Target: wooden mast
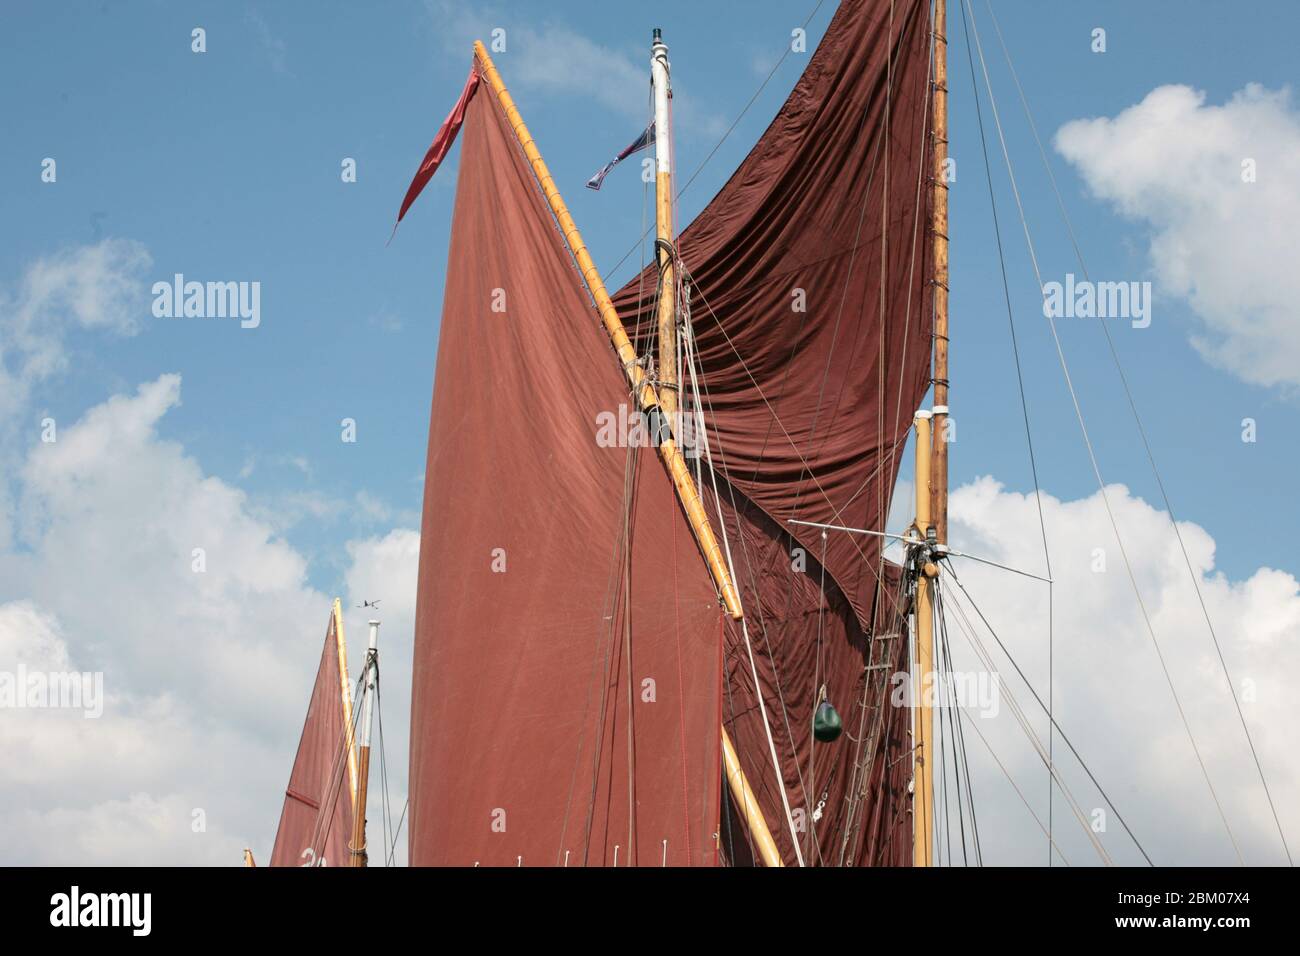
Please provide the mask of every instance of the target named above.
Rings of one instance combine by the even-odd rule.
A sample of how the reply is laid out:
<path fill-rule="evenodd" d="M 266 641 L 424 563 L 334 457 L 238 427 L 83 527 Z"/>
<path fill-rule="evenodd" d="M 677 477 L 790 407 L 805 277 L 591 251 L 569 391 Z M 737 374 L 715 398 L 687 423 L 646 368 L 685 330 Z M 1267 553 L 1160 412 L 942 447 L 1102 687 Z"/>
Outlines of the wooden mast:
<path fill-rule="evenodd" d="M 671 80 L 667 45 L 663 42 L 661 28 L 655 28 L 652 35 L 651 72 L 654 109 L 656 185 L 656 257 L 659 267 L 657 323 L 658 359 L 658 391 L 661 410 L 674 435 L 679 435 L 679 366 L 676 300 L 674 206 L 672 163 Z M 780 853 L 725 727 L 720 727 L 724 770 L 735 804 L 740 810 L 762 861 L 766 867 L 784 867 Z"/>
<path fill-rule="evenodd" d="M 939 570 L 929 558 L 929 547 L 924 544 L 915 544 L 913 548 L 924 549 L 916 579 L 915 608 L 915 649 L 912 678 L 913 700 L 913 866 L 932 866 L 933 832 L 933 718 L 932 701 L 934 644 L 933 639 L 933 580 Z M 931 470 L 931 412 L 923 410 L 915 414 L 916 529 L 923 542 L 932 531 L 930 474 Z"/>
<path fill-rule="evenodd" d="M 349 865 L 353 867 L 366 867 L 368 858 L 365 832 L 368 789 L 368 775 L 370 758 L 374 700 L 377 689 L 377 642 L 380 622 L 372 619 L 369 623 L 370 634 L 368 651 L 364 666 L 365 671 L 362 691 L 358 762 L 358 772 L 352 836 L 349 846 L 350 856 Z"/>
<path fill-rule="evenodd" d="M 642 412 L 661 421 L 663 408 L 657 391 L 639 362 L 638 357 L 577 227 L 545 163 L 500 75 L 481 41 L 475 41 L 475 55 L 500 106 L 529 163 L 590 293 Z M 743 616 L 738 593 L 684 457 L 672 433 L 656 435 L 659 454 L 669 474 L 705 560 L 728 613 L 737 621 Z"/>
<path fill-rule="evenodd" d="M 932 93 L 933 124 L 932 211 L 931 229 L 933 265 L 934 340 L 933 355 L 934 405 L 932 473 L 933 516 L 938 544 L 947 544 L 948 483 L 949 353 L 948 319 L 949 281 L 948 199 L 947 170 L 948 146 L 946 0 L 935 0 L 933 32 L 934 44 L 934 73 Z"/>
<path fill-rule="evenodd" d="M 671 160 L 672 133 L 670 108 L 671 88 L 667 46 L 662 40 L 660 28 L 654 28 L 651 52 L 651 70 L 654 106 L 656 185 L 656 250 L 660 276 L 658 284 L 658 376 L 661 407 L 669 424 L 677 435 L 678 381 L 678 362 L 675 290 L 673 199 Z"/>
<path fill-rule="evenodd" d="M 927 543 L 913 546 L 924 549 L 916 582 L 914 686 L 914 789 L 913 806 L 914 866 L 933 866 L 934 747 L 932 696 L 934 684 L 934 585 L 940 568 L 931 559 L 931 546 L 947 542 L 949 382 L 948 281 L 947 88 L 946 0 L 933 0 L 933 30 L 931 225 L 934 319 L 932 369 L 934 410 L 917 412 L 915 422 L 916 454 L 916 532 Z"/>

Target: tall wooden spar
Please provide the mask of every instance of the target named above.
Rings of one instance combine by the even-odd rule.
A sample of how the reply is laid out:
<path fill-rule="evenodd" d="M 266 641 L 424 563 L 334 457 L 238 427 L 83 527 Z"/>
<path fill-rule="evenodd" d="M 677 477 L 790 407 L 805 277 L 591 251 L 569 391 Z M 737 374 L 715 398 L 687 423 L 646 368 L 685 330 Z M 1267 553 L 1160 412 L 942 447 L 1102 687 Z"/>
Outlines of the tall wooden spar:
<path fill-rule="evenodd" d="M 938 544 L 947 544 L 948 480 L 949 361 L 948 314 L 949 287 L 948 246 L 948 186 L 946 181 L 948 152 L 946 0 L 935 0 L 933 36 L 934 46 L 934 72 L 932 92 L 933 140 L 932 203 L 932 233 L 934 328 L 933 371 L 934 384 L 932 469 L 931 474 L 932 512 Z"/>
<path fill-rule="evenodd" d="M 655 131 L 656 199 L 656 247 L 659 272 L 657 322 L 658 358 L 658 391 L 661 411 L 675 434 L 679 433 L 679 370 L 675 267 L 675 237 L 673 211 L 671 84 L 667 45 L 663 42 L 661 29 L 655 28 L 652 35 L 651 70 Z M 770 867 L 783 867 L 779 851 L 740 763 L 726 728 L 721 727 L 721 738 L 724 772 L 736 806 L 743 817 L 764 865 Z"/>
<path fill-rule="evenodd" d="M 913 698 L 913 814 L 914 866 L 930 866 L 932 862 L 933 838 L 933 714 L 929 690 L 934 658 L 933 623 L 933 580 L 938 571 L 925 544 L 914 544 L 913 548 L 920 550 L 914 608 L 915 645 L 912 680 Z M 930 411 L 922 410 L 916 413 L 914 421 L 916 466 L 915 498 L 916 510 L 915 533 L 924 542 L 933 530 L 930 481 L 932 444 Z"/>
<path fill-rule="evenodd" d="M 658 371 L 660 404 L 667 420 L 677 434 L 678 382 L 678 362 L 675 290 L 673 203 L 670 99 L 672 95 L 667 45 L 663 42 L 660 28 L 654 28 L 651 61 L 655 132 L 656 198 L 656 248 L 659 267 L 657 331 L 658 337 Z"/>
<path fill-rule="evenodd" d="M 922 551 L 916 580 L 914 686 L 914 793 L 913 804 L 914 866 L 934 865 L 934 723 L 930 688 L 934 686 L 934 589 L 940 566 L 932 560 L 932 546 L 947 541 L 948 477 L 948 274 L 947 96 L 946 0 L 934 0 L 932 37 L 934 45 L 932 95 L 932 235 L 934 326 L 933 362 L 934 412 L 918 411 L 915 421 L 916 455 L 916 532 L 925 543 L 914 545 Z"/>
<path fill-rule="evenodd" d="M 361 714 L 358 741 L 359 745 L 356 796 L 352 834 L 350 844 L 350 865 L 354 867 L 366 867 L 368 859 L 365 833 L 372 723 L 378 676 L 377 646 L 380 621 L 370 620 L 369 625 L 369 644 L 364 666 L 364 676 L 362 684 Z"/>

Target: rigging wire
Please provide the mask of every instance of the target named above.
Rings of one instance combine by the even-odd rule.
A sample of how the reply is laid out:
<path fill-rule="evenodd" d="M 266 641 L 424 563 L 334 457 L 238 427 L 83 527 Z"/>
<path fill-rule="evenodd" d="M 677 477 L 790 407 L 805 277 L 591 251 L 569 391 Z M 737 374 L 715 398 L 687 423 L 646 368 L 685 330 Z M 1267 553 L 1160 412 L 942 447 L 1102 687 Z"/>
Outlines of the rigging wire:
<path fill-rule="evenodd" d="M 1142 616 L 1179 716 L 1216 808 L 1232 845 L 1239 864 L 1244 866 L 1244 859 L 1194 735 L 1153 626 L 1114 515 L 1064 354 L 1054 317 L 1049 314 L 1048 319 L 1067 388 L 1070 395 L 1103 503 Z M 999 139 L 1040 294 L 1044 294 L 1044 284 L 1012 166 L 990 81 L 977 26 L 974 22 L 974 10 L 970 8 L 971 26 Z M 970 0 L 964 0 L 967 7 L 971 7 Z"/>
<path fill-rule="evenodd" d="M 611 556 L 602 620 L 611 622 L 605 633 L 604 669 L 606 680 L 603 686 L 594 737 L 595 749 L 592 758 L 592 770 L 591 799 L 588 806 L 587 825 L 584 847 L 584 865 L 587 861 L 598 779 L 600 756 L 603 752 L 603 739 L 604 715 L 607 711 L 609 656 L 614 639 L 613 632 L 617 609 L 616 590 L 621 549 L 625 543 L 621 536 Z M 566 837 L 586 735 L 586 720 L 579 731 L 570 784 L 560 836 L 556 851 L 556 865 L 560 864 Z M 643 182 L 642 208 L 641 267 L 638 273 L 638 302 L 644 295 L 645 252 L 646 223 L 648 204 L 648 184 Z M 597 675 L 597 664 L 601 657 L 600 653 L 593 653 L 584 714 L 590 713 L 594 685 Z M 623 508 L 629 508 L 628 497 L 627 476 L 625 471 Z M 602 642 L 602 634 L 598 629 L 595 650 L 599 652 Z M 634 330 L 638 335 L 636 350 L 641 355 L 639 330 Z M 653 117 L 652 92 L 648 107 Z M 625 462 L 625 468 L 630 467 L 630 463 Z"/>
<path fill-rule="evenodd" d="M 977 865 L 983 865 L 974 803 L 973 782 L 969 772 L 964 735 L 960 722 L 954 718 L 952 711 L 960 708 L 956 693 L 952 653 L 948 636 L 943 589 L 940 585 L 935 590 L 935 620 L 938 626 L 939 661 L 949 691 L 948 704 L 945 708 L 953 752 L 954 785 L 957 799 L 959 831 L 964 864 L 967 864 L 967 845 L 965 829 L 965 808 L 969 810 L 973 848 Z M 966 776 L 965 790 L 968 807 L 962 808 L 962 769 L 964 765 Z M 947 800 L 947 787 L 945 778 L 945 800 Z"/>
<path fill-rule="evenodd" d="M 1268 783 L 1238 696 L 1205 602 L 1198 576 L 1193 567 L 1149 440 L 1112 337 L 1105 322 L 1099 322 L 1121 382 L 1128 403 L 1136 424 L 1149 462 L 1193 585 L 1238 717 L 1252 756 L 1289 864 L 1293 865 L 1292 857 Z M 988 11 L 1054 194 L 1061 215 L 1085 280 L 1091 281 L 1078 240 L 1041 138 L 991 4 L 986 0 Z"/>
<path fill-rule="evenodd" d="M 387 771 L 386 751 L 383 721 L 382 697 L 380 688 L 378 660 L 375 661 L 375 711 L 378 717 L 378 727 L 382 800 L 382 839 L 381 846 L 393 846 L 391 805 Z"/>
<path fill-rule="evenodd" d="M 1070 809 L 1099 856 L 1108 867 L 1113 864 L 1108 852 L 1088 823 L 1082 810 L 1057 768 L 1052 767 L 1053 776 Z M 1025 713 L 1012 693 L 1008 690 L 1005 694 L 1009 709 L 1037 754 L 1046 767 L 1047 761 L 1047 752 L 1038 736 L 1034 731 Z M 986 648 L 974 630 L 960 605 L 954 604 L 957 613 L 955 620 L 983 665 L 991 672 L 997 672 L 994 663 Z"/>
<path fill-rule="evenodd" d="M 785 43 L 782 54 L 737 116 L 710 151 L 695 169 L 682 187 L 676 190 L 673 201 L 675 206 L 676 202 L 688 189 L 754 104 L 791 52 L 791 44 Z M 638 243 L 642 243 L 651 230 L 647 227 L 634 245 L 609 269 L 603 274 L 614 275 L 636 248 Z M 823 4 L 825 0 L 817 0 L 816 4 L 803 21 L 802 28 L 806 28 Z"/>
<path fill-rule="evenodd" d="M 395 855 L 396 847 L 400 839 L 400 835 L 409 805 L 409 796 L 405 801 L 395 829 L 392 836 L 392 841 L 385 857 L 385 866 L 395 866 Z"/>
<path fill-rule="evenodd" d="M 737 580 L 725 518 L 717 485 L 717 467 L 713 464 L 712 447 L 706 427 L 701 430 L 702 451 L 708 465 L 722 537 L 723 550 L 730 574 Z M 757 672 L 754 668 L 754 687 L 768 740 L 777 780 L 799 863 L 803 865 L 802 852 L 798 845 L 783 778 L 775 752 L 775 744 L 767 718 L 766 707 L 757 678 Z M 768 636 L 761 601 L 756 604 L 760 630 L 768 651 L 787 737 L 794 747 L 794 736 L 790 725 L 780 678 L 780 670 Z M 737 525 L 737 535 L 749 575 L 751 588 L 757 593 L 758 587 L 744 534 L 739 522 L 743 513 L 737 504 L 735 486 L 724 475 Z M 693 327 L 689 311 L 685 316 L 687 335 L 691 343 L 690 375 L 698 398 L 700 388 L 696 375 Z M 797 760 L 794 764 L 804 798 L 805 812 L 809 801 L 809 793 Z M 752 666 L 753 656 L 746 620 L 741 618 L 741 631 Z M 699 290 L 679 256 L 676 261 L 678 269 L 692 289 Z M 706 378 L 703 387 L 704 397 L 711 414 L 715 414 Z M 719 451 L 722 456 L 722 468 L 726 470 L 725 452 L 719 438 Z M 715 314 L 714 320 L 722 327 Z M 701 373 L 698 378 L 705 379 Z"/>
<path fill-rule="evenodd" d="M 1001 772 L 1021 801 L 1030 815 L 1066 865 L 1071 865 L 1061 849 L 1056 843 L 1052 835 L 1039 818 L 1018 786 L 978 727 L 973 717 L 959 709 L 960 716 L 965 718 L 986 748 Z"/>
<path fill-rule="evenodd" d="M 1012 308 L 1010 291 L 987 144 L 967 19 L 965 3 L 959 3 L 977 121 L 1005 303 L 1029 459 L 1034 487 L 1035 499 L 1048 584 L 1048 745 L 1049 767 L 1054 756 L 1054 734 L 1050 721 L 1054 708 L 1054 589 L 1049 546 L 1046 530 L 1040 483 L 1033 443 L 1024 381 Z M 1050 769 L 1048 775 L 1048 818 L 1047 831 L 1049 839 L 1048 864 L 1052 866 L 1053 795 Z"/>
<path fill-rule="evenodd" d="M 954 582 L 1010 663 L 1041 709 L 1046 712 L 1047 706 L 993 627 L 962 583 L 958 575 L 950 566 L 948 571 Z M 1053 727 L 1070 750 L 1134 844 L 1148 864 L 1154 866 L 1153 862 L 1137 838 L 1068 736 L 1053 715 L 1050 719 Z"/>
<path fill-rule="evenodd" d="M 706 460 L 715 500 L 715 511 L 719 518 L 724 553 L 730 574 L 737 580 L 725 518 L 717 485 L 717 472 L 712 460 L 711 446 L 701 407 L 699 412 L 701 451 L 701 463 Z M 687 370 L 696 402 L 699 407 L 700 387 L 697 371 L 694 335 L 689 306 L 683 312 L 683 336 L 687 344 Z M 790 813 L 783 780 L 775 754 L 775 746 L 767 720 L 765 707 L 755 672 L 755 694 L 758 699 L 773 758 L 778 784 L 781 789 L 782 800 L 788 815 Z M 788 712 L 781 687 L 780 672 L 769 645 L 769 658 L 772 662 L 774 679 L 787 736 L 793 743 L 793 734 L 789 725 Z M 736 505 L 734 487 L 728 481 L 733 511 L 737 518 L 737 532 L 742 548 L 746 548 L 743 533 L 739 525 L 740 512 Z M 795 767 L 804 799 L 805 810 L 809 801 L 809 794 L 796 760 Z M 752 664 L 753 657 L 748 634 L 742 619 L 742 631 Z M 760 626 L 766 643 L 766 631 L 760 602 L 758 611 Z M 704 386 L 705 399 L 712 413 L 712 404 L 706 382 Z M 757 590 L 752 569 L 747 559 L 747 565 L 750 569 L 751 583 Z M 796 841 L 796 851 L 801 867 L 803 863 Z M 731 690 L 728 678 L 727 688 L 729 704 Z M 791 818 L 791 834 L 793 839 L 795 832 Z M 734 708 L 730 708 L 734 722 Z M 748 558 L 747 548 L 744 555 Z"/>

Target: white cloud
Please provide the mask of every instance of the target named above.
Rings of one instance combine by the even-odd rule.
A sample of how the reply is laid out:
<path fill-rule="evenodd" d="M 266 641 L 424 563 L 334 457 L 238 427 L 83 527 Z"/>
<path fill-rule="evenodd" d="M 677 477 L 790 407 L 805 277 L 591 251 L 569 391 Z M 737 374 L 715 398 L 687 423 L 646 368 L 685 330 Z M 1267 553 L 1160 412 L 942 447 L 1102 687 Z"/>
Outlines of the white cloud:
<path fill-rule="evenodd" d="M 1235 857 L 1184 732 L 1142 619 L 1099 494 L 1067 502 L 1043 496 L 1055 587 L 1055 702 L 1057 717 L 1157 864 L 1232 863 Z M 1284 863 L 1281 845 L 1178 544 L 1166 515 L 1113 484 L 1107 491 L 1146 604 L 1194 733 L 1248 864 Z M 1300 674 L 1300 586 L 1292 574 L 1266 567 L 1237 582 L 1214 570 L 1214 540 L 1194 523 L 1182 522 L 1180 528 L 1232 675 L 1240 687 L 1251 680 L 1256 699 L 1242 704 L 1292 847 L 1300 850 L 1300 762 L 1291 742 L 1290 687 Z M 1041 575 L 1043 562 L 1035 501 L 984 478 L 952 493 L 953 547 Z M 1046 585 L 962 559 L 952 559 L 958 575 L 1042 695 L 1047 689 Z M 976 737 L 968 733 L 967 747 L 976 781 L 979 820 L 989 862 L 1045 863 L 1045 840 Z M 1044 820 L 1047 774 L 1005 708 L 997 718 L 978 723 Z M 1072 865 L 1098 861 L 1058 795 L 1056 833 Z M 1086 812 L 1102 803 L 1058 738 L 1055 755 Z M 1045 739 L 1046 720 L 995 649 L 1002 675 Z M 1141 862 L 1112 816 L 1103 840 L 1118 862 Z M 960 669 L 977 667 L 955 618 L 956 594 L 951 596 L 949 636 Z M 1104 552 L 1105 572 L 1096 572 L 1097 548 Z"/>
<path fill-rule="evenodd" d="M 1161 86 L 1117 116 L 1075 120 L 1064 125 L 1054 138 L 1057 150 L 1076 166 L 1094 195 L 1113 203 L 1124 216 L 1146 223 L 1152 231 L 1149 252 L 1153 272 L 1162 291 L 1187 300 L 1201 322 L 1191 341 L 1207 360 L 1254 384 L 1291 387 L 1300 384 L 1300 323 L 1295 322 L 1295 305 L 1300 299 L 1300 271 L 1294 267 L 1294 225 L 1300 218 L 1300 121 L 1287 90 L 1272 91 L 1251 83 L 1221 106 L 1207 105 L 1204 93 L 1182 85 Z M 1243 182 L 1243 161 L 1255 163 L 1257 181 Z"/>
<path fill-rule="evenodd" d="M 0 726 L 0 745 L 15 769 L 0 784 L 0 798 L 12 811 L 0 820 L 0 838 L 22 862 L 236 863 L 245 843 L 267 855 L 328 611 L 329 597 L 305 585 L 303 559 L 250 514 L 243 493 L 203 473 L 180 447 L 157 436 L 158 422 L 179 400 L 179 379 L 165 376 L 92 409 L 53 445 L 34 449 L 22 469 L 24 506 L 37 517 L 23 526 L 23 545 L 0 558 L 0 670 L 20 658 L 32 666 L 104 670 L 108 703 L 100 721 L 48 710 L 8 714 Z M 1135 608 L 1097 495 L 1071 503 L 1045 498 L 1056 585 L 1056 700 L 1059 718 L 1156 859 L 1163 863 L 1228 861 L 1230 856 Z M 1249 863 L 1277 862 L 1277 841 L 1166 517 L 1114 485 L 1110 497 L 1194 727 Z M 1267 568 L 1234 582 L 1214 570 L 1214 542 L 1201 528 L 1185 523 L 1182 530 L 1235 677 L 1255 680 L 1257 700 L 1245 708 L 1290 833 L 1300 830 L 1300 769 L 1286 738 L 1287 681 L 1300 672 L 1300 596 L 1294 576 Z M 360 667 L 370 609 L 356 608 L 365 600 L 381 599 L 384 724 L 393 823 L 405 801 L 410 672 L 419 535 L 399 529 L 348 545 L 346 621 L 354 676 Z M 1041 570 L 1033 500 L 984 479 L 953 493 L 954 545 L 1014 566 Z M 1039 584 L 964 561 L 957 571 L 1036 684 L 1045 686 L 1045 595 Z M 1042 840 L 975 738 L 968 739 L 989 862 L 1042 862 Z M 1004 709 L 1001 716 L 980 725 L 1039 810 L 1042 770 Z M 1057 833 L 1072 863 L 1090 863 L 1089 850 L 1058 801 Z M 1057 743 L 1058 758 L 1086 809 L 1100 803 Z M 191 572 L 189 545 L 208 541 L 208 572 Z M 1118 859 L 1133 860 L 1114 819 L 1105 840 Z M 961 665 L 970 658 L 954 622 L 951 637 Z M 1107 571 L 1093 573 L 1094 547 L 1107 549 Z M 371 821 L 372 847 L 383 845 L 378 805 Z M 206 831 L 193 832 L 194 810 L 205 811 Z M 1028 699 L 1004 667 L 1017 698 Z"/>
<path fill-rule="evenodd" d="M 274 72 L 285 75 L 293 76 L 292 72 L 287 68 L 287 46 L 285 41 L 273 35 L 269 25 L 266 21 L 257 11 L 250 9 L 246 15 L 246 20 L 254 28 L 259 44 L 267 56 Z"/>
<path fill-rule="evenodd" d="M 0 783 L 0 801 L 11 810 L 0 823 L 9 861 L 52 863 L 239 863 L 242 845 L 268 853 L 329 613 L 330 597 L 307 585 L 305 559 L 256 517 L 244 492 L 206 474 L 180 445 L 158 436 L 160 420 L 180 401 L 180 377 L 166 374 L 129 395 L 114 396 L 60 431 L 57 443 L 36 445 L 17 470 L 21 519 L 14 548 L 0 548 L 0 671 L 30 668 L 103 672 L 104 715 L 96 721 L 68 711 L 32 709 L 6 713 L 0 724 L 0 746 L 12 763 Z M 353 546 L 350 580 L 383 587 L 396 612 L 385 634 L 392 653 L 391 683 L 408 682 L 414 576 L 396 571 L 393 557 L 409 553 L 380 538 Z M 404 783 L 406 690 L 396 687 L 388 696 L 386 730 L 402 738 L 401 750 L 388 748 Z M 203 548 L 206 571 L 195 573 L 193 548 Z M 353 647 L 364 647 L 364 625 L 352 628 Z M 194 810 L 204 811 L 206 829 L 193 831 Z"/>
<path fill-rule="evenodd" d="M 142 275 L 153 261 L 143 245 L 128 239 L 105 239 L 95 244 L 73 247 L 33 261 L 11 288 L 0 288 L 0 416 L 9 417 L 28 400 L 34 386 L 67 368 L 64 339 L 68 331 L 79 328 L 104 330 L 121 335 L 134 335 L 147 311 L 147 289 Z"/>
<path fill-rule="evenodd" d="M 1 501 L 0 521 L 14 525 L 13 540 L 0 539 L 0 672 L 23 666 L 104 673 L 105 707 L 97 721 L 71 711 L 23 710 L 3 714 L 0 743 L 9 771 L 0 777 L 0 839 L 8 863 L 239 863 L 241 846 L 252 845 L 263 860 L 269 850 L 331 602 L 307 582 L 305 557 L 281 539 L 241 489 L 205 473 L 182 446 L 159 435 L 160 424 L 181 399 L 181 378 L 163 374 L 129 394 L 113 396 L 59 430 L 58 441 L 4 454 L 18 501 Z M 1044 499 L 1056 581 L 1056 700 L 1059 717 L 1158 863 L 1227 862 L 1232 859 L 1136 609 L 1100 499 L 1096 494 L 1076 502 Z M 1113 485 L 1110 498 L 1187 712 L 1249 863 L 1279 862 L 1277 838 L 1167 517 Z M 1294 575 L 1267 567 L 1234 581 L 1214 569 L 1214 540 L 1187 522 L 1181 527 L 1234 678 L 1253 681 L 1254 700 L 1243 704 L 1289 835 L 1300 841 L 1300 776 L 1286 703 L 1300 667 L 1300 595 Z M 392 813 L 399 814 L 407 791 L 406 764 L 418 532 L 402 528 L 349 544 L 345 588 L 353 674 L 360 668 L 370 610 L 354 606 L 381 599 L 384 723 Z M 13 302 L 66 326 L 130 330 L 134 319 L 119 279 L 144 260 L 120 247 L 41 266 Z M 1013 566 L 1041 570 L 1034 501 L 985 479 L 953 493 L 954 545 Z M 975 563 L 955 561 L 959 573 L 1036 685 L 1045 687 L 1045 596 L 1041 585 Z M 989 860 L 1041 862 L 1043 841 L 976 741 L 968 740 Z M 1002 717 L 980 724 L 1037 807 L 1044 802 L 1043 772 L 1004 709 Z M 1071 862 L 1088 863 L 1090 851 L 1058 802 L 1058 832 Z M 1099 801 L 1057 743 L 1058 759 L 1087 809 Z M 1113 819 L 1106 840 L 1118 859 L 1134 859 Z M 900 486 L 892 530 L 901 529 L 910 492 Z M 970 658 L 954 622 L 951 640 L 959 657 Z M 1107 570 L 1092 571 L 1095 548 L 1106 549 Z M 378 808 L 372 818 L 372 846 L 383 843 Z M 194 548 L 204 548 L 206 571 L 194 572 Z M 195 810 L 203 811 L 206 828 L 193 829 Z"/>
<path fill-rule="evenodd" d="M 28 444 L 1 433 L 3 480 L 0 487 L 0 672 L 100 672 L 104 697 L 102 716 L 88 720 L 79 709 L 6 708 L 0 721 L 0 745 L 8 770 L 0 779 L 0 844 L 5 862 L 83 864 L 142 863 L 239 865 L 241 847 L 251 844 L 263 861 L 270 848 L 328 618 L 331 598 L 308 585 L 305 558 L 278 536 L 277 528 L 240 489 L 207 474 L 182 446 L 158 434 L 163 418 L 181 402 L 181 377 L 169 373 L 89 409 L 78 421 L 59 424 L 56 442 Z M 132 335 L 147 312 L 147 288 L 139 276 L 151 261 L 145 248 L 127 240 L 108 240 L 36 261 L 0 301 L 5 412 L 26 415 L 33 389 L 66 369 L 65 344 L 74 331 L 95 329 Z M 351 549 L 350 580 L 393 589 L 394 625 L 386 631 L 395 675 L 408 670 L 415 559 L 403 573 L 394 562 L 413 553 L 377 537 Z M 302 513 L 334 510 L 332 500 L 305 491 L 294 503 Z M 406 714 L 390 705 L 385 711 L 404 742 Z M 307 461 L 281 456 L 274 461 L 307 473 Z M 405 774 L 405 745 L 393 755 Z M 195 548 L 202 549 L 203 571 L 196 571 Z M 400 687 L 391 697 L 410 699 Z"/>

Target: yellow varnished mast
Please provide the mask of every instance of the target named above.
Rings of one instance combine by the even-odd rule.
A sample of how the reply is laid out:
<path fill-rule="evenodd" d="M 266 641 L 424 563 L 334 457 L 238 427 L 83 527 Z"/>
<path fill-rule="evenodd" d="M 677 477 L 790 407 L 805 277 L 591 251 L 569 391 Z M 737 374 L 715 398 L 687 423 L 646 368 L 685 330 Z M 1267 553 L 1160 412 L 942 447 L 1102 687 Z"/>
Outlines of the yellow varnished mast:
<path fill-rule="evenodd" d="M 936 678 L 934 671 L 934 590 L 940 566 L 931 558 L 931 545 L 947 543 L 948 480 L 947 431 L 948 416 L 948 277 L 947 94 L 946 0 L 935 0 L 933 8 L 933 36 L 931 226 L 934 321 L 933 364 L 934 412 L 918 411 L 915 420 L 916 458 L 916 534 L 926 541 L 918 568 L 915 599 L 914 716 L 913 730 L 914 778 L 913 814 L 914 866 L 931 866 L 934 862 L 934 733 L 933 694 Z"/>
<path fill-rule="evenodd" d="M 656 199 L 656 258 L 659 268 L 657 322 L 658 358 L 658 394 L 664 416 L 677 435 L 679 431 L 679 364 L 677 326 L 674 206 L 672 160 L 671 81 L 667 47 L 658 28 L 654 28 L 651 49 L 651 71 L 655 132 Z M 743 816 L 761 860 L 768 867 L 784 866 L 775 841 L 725 727 L 720 727 L 721 743 L 725 775 L 736 806 Z"/>
<path fill-rule="evenodd" d="M 935 0 L 934 15 L 933 158 L 932 189 L 932 239 L 934 298 L 934 340 L 933 361 L 934 395 L 933 449 L 931 486 L 933 501 L 933 515 L 938 543 L 947 544 L 948 476 L 947 430 L 948 426 L 949 365 L 948 304 L 949 295 L 947 158 L 948 154 L 946 0 Z"/>
<path fill-rule="evenodd" d="M 933 713 L 930 687 L 926 685 L 934 670 L 933 611 L 933 588 L 938 566 L 930 561 L 925 545 L 912 545 L 925 551 L 926 555 L 919 563 L 914 602 L 915 640 L 912 681 L 913 693 L 913 812 L 914 866 L 932 866 L 933 836 Z M 916 458 L 915 502 L 916 506 L 915 534 L 924 541 L 933 529 L 931 510 L 932 416 L 930 410 L 917 411 L 914 421 Z"/>
<path fill-rule="evenodd" d="M 656 28 L 653 35 L 651 62 L 654 105 L 656 181 L 656 257 L 659 267 L 657 328 L 659 397 L 666 418 L 677 434 L 678 384 L 678 362 L 675 284 L 673 202 L 670 98 L 672 94 L 667 46 L 663 42 L 660 29 Z"/>

